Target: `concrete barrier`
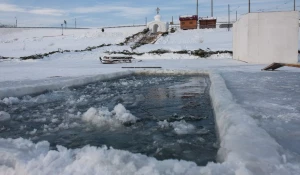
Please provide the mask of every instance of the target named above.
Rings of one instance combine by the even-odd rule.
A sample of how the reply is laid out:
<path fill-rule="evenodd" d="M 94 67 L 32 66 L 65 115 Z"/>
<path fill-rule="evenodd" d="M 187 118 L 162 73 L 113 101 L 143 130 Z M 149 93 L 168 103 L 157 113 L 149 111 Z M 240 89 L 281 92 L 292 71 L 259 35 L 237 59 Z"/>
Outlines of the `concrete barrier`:
<path fill-rule="evenodd" d="M 234 24 L 233 29 L 233 59 L 244 61 L 250 63 L 254 63 L 269 64 L 274 62 L 291 63 L 298 63 L 298 46 L 299 24 L 298 20 L 299 16 L 298 11 L 293 11 L 289 12 L 276 12 L 254 13 L 250 13 L 243 16 Z"/>

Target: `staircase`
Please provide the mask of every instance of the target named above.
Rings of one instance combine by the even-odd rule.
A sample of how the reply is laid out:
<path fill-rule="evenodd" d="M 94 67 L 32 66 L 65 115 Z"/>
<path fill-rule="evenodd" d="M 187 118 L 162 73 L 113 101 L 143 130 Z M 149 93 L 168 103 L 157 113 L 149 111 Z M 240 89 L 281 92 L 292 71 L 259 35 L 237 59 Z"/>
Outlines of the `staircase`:
<path fill-rule="evenodd" d="M 150 31 L 147 33 L 142 37 L 132 46 L 131 45 L 132 50 L 133 50 L 143 45 L 148 44 L 154 44 L 159 38 L 162 34 L 160 33 L 151 33 Z"/>

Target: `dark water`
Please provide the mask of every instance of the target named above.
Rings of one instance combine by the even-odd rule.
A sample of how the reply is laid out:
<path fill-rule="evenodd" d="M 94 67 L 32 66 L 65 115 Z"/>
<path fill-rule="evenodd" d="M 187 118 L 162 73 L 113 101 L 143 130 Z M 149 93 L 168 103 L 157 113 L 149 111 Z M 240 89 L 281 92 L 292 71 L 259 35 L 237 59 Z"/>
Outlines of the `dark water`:
<path fill-rule="evenodd" d="M 137 76 L 120 79 L 94 83 L 85 86 L 50 92 L 32 97 L 28 96 L 18 99 L 5 99 L 0 102 L 0 111 L 5 111 L 11 115 L 11 120 L 0 123 L 0 137 L 5 138 L 17 138 L 21 137 L 33 140 L 35 142 L 46 140 L 50 142 L 52 149 L 56 149 L 55 145 L 60 145 L 70 148 L 80 148 L 86 145 L 97 146 L 107 145 L 116 149 L 127 150 L 134 153 L 140 153 L 155 157 L 160 160 L 169 159 L 179 159 L 193 161 L 200 165 L 205 165 L 210 161 L 215 161 L 217 150 L 217 140 L 216 136 L 213 112 L 208 91 L 210 84 L 208 76 L 183 76 L 179 75 L 173 76 L 159 76 Z M 101 111 L 111 112 L 117 104 L 122 104 L 133 115 L 137 118 L 137 122 L 126 122 L 120 125 L 116 126 L 112 124 L 98 125 L 94 122 L 89 122 L 82 119 L 84 113 L 92 107 Z"/>

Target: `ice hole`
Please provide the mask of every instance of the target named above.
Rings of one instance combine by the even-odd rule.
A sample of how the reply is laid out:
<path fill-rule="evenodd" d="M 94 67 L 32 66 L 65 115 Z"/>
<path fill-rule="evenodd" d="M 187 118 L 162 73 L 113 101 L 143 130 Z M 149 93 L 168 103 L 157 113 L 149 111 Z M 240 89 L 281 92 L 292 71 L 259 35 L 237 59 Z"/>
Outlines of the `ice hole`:
<path fill-rule="evenodd" d="M 211 105 L 209 93 L 210 84 L 209 77 L 205 75 L 136 75 L 114 80 L 97 82 L 79 87 L 54 91 L 34 96 L 27 96 L 20 98 L 8 98 L 0 100 L 0 111 L 10 117 L 0 123 L 1 127 L 0 138 L 23 138 L 30 139 L 35 142 L 46 140 L 50 142 L 52 149 L 56 149 L 56 145 L 61 145 L 70 148 L 81 148 L 86 145 L 96 146 L 100 147 L 104 145 L 118 149 L 147 155 L 161 160 L 170 159 L 176 159 L 192 161 L 200 165 L 205 165 L 211 161 L 215 161 L 218 148 L 214 119 L 213 109 Z"/>

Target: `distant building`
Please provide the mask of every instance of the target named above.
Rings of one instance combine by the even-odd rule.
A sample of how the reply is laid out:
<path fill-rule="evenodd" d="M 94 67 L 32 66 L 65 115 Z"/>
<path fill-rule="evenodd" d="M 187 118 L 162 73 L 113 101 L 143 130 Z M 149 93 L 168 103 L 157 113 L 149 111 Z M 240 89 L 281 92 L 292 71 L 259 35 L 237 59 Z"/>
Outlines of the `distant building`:
<path fill-rule="evenodd" d="M 200 29 L 211 28 L 216 28 L 217 19 L 213 17 L 200 17 L 199 20 L 199 27 Z"/>
<path fill-rule="evenodd" d="M 158 7 L 156 10 L 158 15 L 154 16 L 154 21 L 148 23 L 147 26 L 151 32 L 151 33 L 155 34 L 156 33 L 162 33 L 167 32 L 169 28 L 169 24 L 161 21 L 161 16 L 159 14 L 160 10 Z"/>
<path fill-rule="evenodd" d="M 168 23 L 163 22 L 161 21 L 161 17 L 159 14 L 154 17 L 155 20 L 153 21 L 148 23 L 147 26 L 151 32 L 152 33 L 160 33 L 167 32 L 169 27 Z"/>
<path fill-rule="evenodd" d="M 193 29 L 197 29 L 197 24 L 198 16 L 196 15 L 184 15 L 186 16 L 181 16 L 179 17 L 180 23 L 180 27 L 182 30 Z"/>

